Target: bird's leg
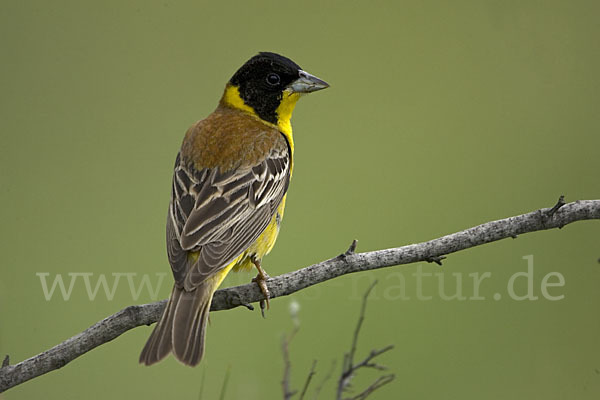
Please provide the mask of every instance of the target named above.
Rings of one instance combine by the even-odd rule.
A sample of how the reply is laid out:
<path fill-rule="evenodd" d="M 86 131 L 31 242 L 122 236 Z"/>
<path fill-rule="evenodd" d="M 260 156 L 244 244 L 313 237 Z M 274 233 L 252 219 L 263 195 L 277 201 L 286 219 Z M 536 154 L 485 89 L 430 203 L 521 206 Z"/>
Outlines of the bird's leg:
<path fill-rule="evenodd" d="M 262 269 L 261 265 L 260 260 L 256 259 L 253 256 L 252 261 L 258 271 L 258 274 L 252 281 L 257 283 L 261 291 L 265 297 L 265 300 L 261 300 L 260 304 L 261 308 L 261 312 L 264 318 L 264 304 L 266 300 L 266 306 L 268 310 L 270 307 L 269 301 L 270 295 L 268 288 L 266 284 L 267 279 L 269 279 L 269 275 Z"/>

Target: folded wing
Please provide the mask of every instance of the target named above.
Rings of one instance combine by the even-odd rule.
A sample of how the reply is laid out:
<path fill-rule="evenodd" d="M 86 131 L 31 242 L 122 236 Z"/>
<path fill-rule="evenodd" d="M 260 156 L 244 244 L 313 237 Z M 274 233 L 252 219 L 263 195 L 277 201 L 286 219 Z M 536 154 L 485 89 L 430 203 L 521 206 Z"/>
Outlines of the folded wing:
<path fill-rule="evenodd" d="M 242 167 L 223 172 L 216 168 L 207 168 L 199 171 L 190 166 L 184 165 L 179 154 L 176 161 L 167 225 L 167 250 L 176 284 L 190 290 L 196 287 L 219 270 L 225 267 L 246 250 L 260 235 L 270 223 L 287 190 L 290 177 L 290 158 L 288 150 L 273 149 L 265 160 L 253 166 Z M 196 260 L 190 259 L 187 252 L 199 252 Z"/>

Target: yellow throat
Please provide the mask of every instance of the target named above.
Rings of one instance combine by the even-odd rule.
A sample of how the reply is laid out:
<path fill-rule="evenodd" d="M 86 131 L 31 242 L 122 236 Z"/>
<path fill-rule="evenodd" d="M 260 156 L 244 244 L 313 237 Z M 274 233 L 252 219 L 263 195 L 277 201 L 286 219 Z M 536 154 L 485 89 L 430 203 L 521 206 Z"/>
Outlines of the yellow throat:
<path fill-rule="evenodd" d="M 252 107 L 248 106 L 243 100 L 240 95 L 238 87 L 228 84 L 223 95 L 222 101 L 226 104 L 232 107 L 248 113 L 267 125 L 276 127 L 286 138 L 290 146 L 293 161 L 294 145 L 291 123 L 291 119 L 294 108 L 301 95 L 300 93 L 295 93 L 287 90 L 283 91 L 282 98 L 279 105 L 276 110 L 277 116 L 277 124 L 273 124 L 261 119 Z"/>

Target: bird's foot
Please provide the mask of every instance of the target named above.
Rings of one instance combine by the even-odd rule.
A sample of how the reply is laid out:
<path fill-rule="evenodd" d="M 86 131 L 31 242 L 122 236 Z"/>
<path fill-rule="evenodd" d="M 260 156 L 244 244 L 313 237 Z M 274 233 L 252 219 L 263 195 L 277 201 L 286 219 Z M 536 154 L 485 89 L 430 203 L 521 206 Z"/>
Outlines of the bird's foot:
<path fill-rule="evenodd" d="M 268 310 L 270 307 L 269 299 L 270 301 L 270 293 L 266 281 L 270 278 L 268 274 L 262 269 L 259 261 L 257 260 L 252 261 L 256 267 L 258 271 L 258 275 L 252 279 L 252 282 L 256 282 L 258 285 L 265 298 L 259 302 L 262 316 L 264 317 L 265 302 Z"/>

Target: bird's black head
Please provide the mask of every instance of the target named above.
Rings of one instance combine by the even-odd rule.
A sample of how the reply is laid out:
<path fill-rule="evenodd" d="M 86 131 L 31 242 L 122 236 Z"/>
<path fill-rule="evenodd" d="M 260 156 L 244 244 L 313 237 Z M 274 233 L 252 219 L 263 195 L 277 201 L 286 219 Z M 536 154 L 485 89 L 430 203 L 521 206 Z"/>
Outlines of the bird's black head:
<path fill-rule="evenodd" d="M 286 110 L 291 107 L 288 118 L 291 117 L 291 110 L 301 94 L 323 89 L 329 86 L 327 83 L 305 72 L 293 61 L 283 56 L 268 52 L 261 52 L 246 62 L 233 76 L 228 83 L 224 97 L 225 102 L 235 107 L 243 109 L 248 107 L 263 120 L 277 125 L 282 117 L 282 105 Z M 227 93 L 232 91 L 237 89 L 237 93 Z M 234 98 L 237 94 L 239 99 Z"/>

